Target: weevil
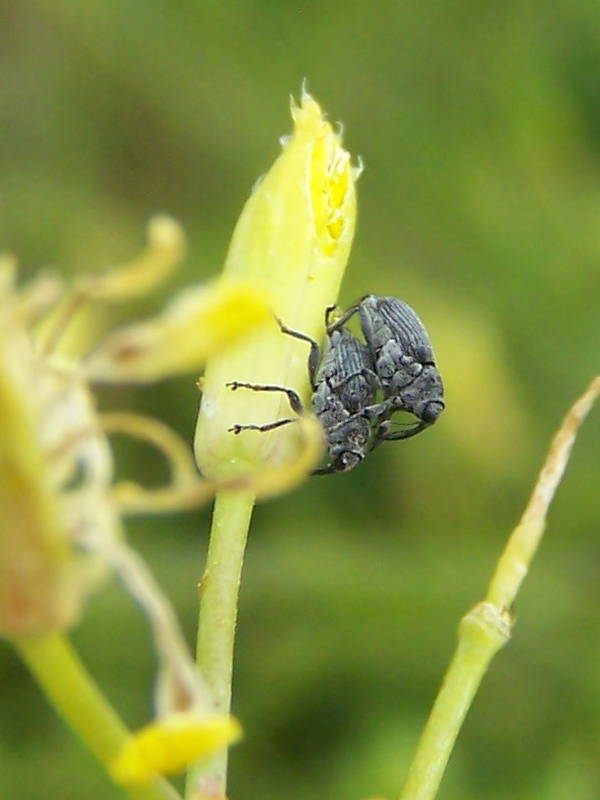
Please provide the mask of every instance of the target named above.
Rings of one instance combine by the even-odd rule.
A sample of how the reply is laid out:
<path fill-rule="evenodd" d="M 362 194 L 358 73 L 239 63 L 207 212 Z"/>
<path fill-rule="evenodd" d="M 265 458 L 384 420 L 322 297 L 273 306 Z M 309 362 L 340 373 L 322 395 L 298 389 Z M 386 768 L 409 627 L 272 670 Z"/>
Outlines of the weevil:
<path fill-rule="evenodd" d="M 408 438 L 418 433 L 433 424 L 445 408 L 443 383 L 436 366 L 433 351 L 427 331 L 415 311 L 403 301 L 395 297 L 367 295 L 356 305 L 351 307 L 338 319 L 327 327 L 330 336 L 334 331 L 343 329 L 345 324 L 354 314 L 359 313 L 361 328 L 372 359 L 373 368 L 384 396 L 383 401 L 364 407 L 361 413 L 378 425 L 375 442 Z M 392 432 L 390 416 L 400 410 L 412 413 L 420 422 L 404 430 Z"/>
<path fill-rule="evenodd" d="M 334 306 L 326 310 L 327 347 L 324 356 L 317 342 L 305 334 L 291 329 L 279 322 L 282 333 L 309 343 L 310 351 L 308 362 L 309 379 L 313 391 L 311 405 L 322 426 L 330 462 L 324 467 L 314 470 L 312 474 L 325 474 L 349 471 L 359 464 L 374 445 L 374 428 L 368 416 L 362 414 L 363 409 L 374 404 L 379 384 L 375 374 L 369 348 L 343 326 L 329 326 L 329 318 Z M 257 391 L 281 392 L 286 394 L 291 408 L 297 414 L 301 414 L 305 408 L 296 390 L 276 385 L 256 384 L 235 381 L 227 384 L 233 390 L 245 388 Z M 294 417 L 281 419 L 262 425 L 235 425 L 229 430 L 237 434 L 245 430 L 269 431 L 296 421 Z"/>

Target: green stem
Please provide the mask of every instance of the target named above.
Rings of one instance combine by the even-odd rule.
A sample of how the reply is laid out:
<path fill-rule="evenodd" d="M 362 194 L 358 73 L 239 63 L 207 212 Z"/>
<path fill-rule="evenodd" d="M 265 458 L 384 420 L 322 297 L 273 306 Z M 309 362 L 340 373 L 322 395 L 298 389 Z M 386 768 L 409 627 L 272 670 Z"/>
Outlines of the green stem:
<path fill-rule="evenodd" d="M 494 606 L 487 603 L 481 603 L 463 618 L 459 630 L 459 643 L 435 702 L 415 755 L 400 800 L 432 800 L 436 794 L 460 728 L 490 661 L 495 654 L 510 636 L 510 620 L 507 615 L 499 614 Z"/>
<path fill-rule="evenodd" d="M 197 644 L 197 661 L 199 669 L 211 692 L 216 712 L 226 714 L 230 711 L 234 644 L 239 588 L 246 541 L 255 498 L 252 494 L 244 493 L 223 492 L 216 496 L 206 567 L 200 585 L 200 605 Z M 227 752 L 225 751 L 211 761 L 209 765 L 203 764 L 192 767 L 188 775 L 186 798 L 190 800 L 201 800 L 206 797 L 224 797 L 226 792 Z"/>
<path fill-rule="evenodd" d="M 460 728 L 486 670 L 493 656 L 509 640 L 511 625 L 510 610 L 543 535 L 548 509 L 565 470 L 578 429 L 600 393 L 600 376 L 593 380 L 588 388 L 569 410 L 550 445 L 549 451 L 528 503 L 519 523 L 513 531 L 501 556 L 484 600 L 463 618 L 459 630 L 459 643 L 420 741 L 401 795 L 401 800 L 433 800 L 435 796 Z"/>
<path fill-rule="evenodd" d="M 38 636 L 14 639 L 12 642 L 53 706 L 98 759 L 107 769 L 127 739 L 128 731 L 98 688 L 82 663 L 69 641 L 59 631 Z M 172 786 L 165 781 L 160 780 L 149 785 L 124 789 L 135 800 L 175 800 L 178 796 Z"/>

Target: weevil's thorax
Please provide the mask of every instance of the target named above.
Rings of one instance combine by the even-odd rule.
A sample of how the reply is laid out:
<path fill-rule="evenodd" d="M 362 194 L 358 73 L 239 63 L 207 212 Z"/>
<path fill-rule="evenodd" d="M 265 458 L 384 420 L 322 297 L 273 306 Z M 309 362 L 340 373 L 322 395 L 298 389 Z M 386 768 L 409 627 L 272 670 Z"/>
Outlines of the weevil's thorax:
<path fill-rule="evenodd" d="M 379 350 L 375 363 L 377 374 L 384 392 L 387 397 L 396 395 L 405 388 L 411 386 L 423 371 L 424 365 L 413 356 L 405 353 L 401 346 L 395 340 L 389 339 Z"/>
<path fill-rule="evenodd" d="M 368 347 L 361 342 L 346 328 L 331 332 L 328 341 L 328 347 L 317 377 L 317 392 L 323 399 L 329 394 L 337 398 L 343 407 L 351 413 L 355 413 L 374 401 L 378 384 L 371 355 Z"/>
<path fill-rule="evenodd" d="M 395 341 L 403 354 L 410 356 L 423 364 L 434 360 L 431 346 L 427 332 L 416 312 L 402 300 L 392 297 L 382 297 L 371 295 L 363 299 L 359 309 L 362 329 L 371 351 L 378 357 L 381 350 L 388 341 Z"/>
<path fill-rule="evenodd" d="M 315 413 L 319 418 L 326 432 L 332 427 L 337 426 L 350 416 L 357 413 L 374 402 L 379 384 L 374 372 L 374 367 L 369 349 L 346 329 L 334 330 L 328 339 L 328 347 L 317 375 L 316 388 L 312 400 L 312 406 Z"/>
<path fill-rule="evenodd" d="M 346 443 L 350 449 L 363 449 L 368 446 L 371 435 L 371 426 L 365 418 L 355 415 L 360 409 L 356 411 L 345 406 L 340 397 L 332 393 L 320 385 L 313 396 L 312 404 L 313 409 L 323 428 L 329 451 L 333 454 L 333 449 L 343 450 Z"/>

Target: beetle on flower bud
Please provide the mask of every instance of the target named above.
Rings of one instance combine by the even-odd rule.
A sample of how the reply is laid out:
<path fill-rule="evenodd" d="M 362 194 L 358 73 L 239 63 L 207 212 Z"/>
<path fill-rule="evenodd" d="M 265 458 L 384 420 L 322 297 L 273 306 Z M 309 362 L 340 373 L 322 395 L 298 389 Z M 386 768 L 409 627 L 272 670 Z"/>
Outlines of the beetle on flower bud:
<path fill-rule="evenodd" d="M 313 470 L 312 474 L 325 474 L 349 471 L 359 464 L 374 445 L 372 422 L 361 412 L 374 403 L 379 383 L 373 369 L 372 361 L 368 347 L 345 328 L 333 329 L 328 335 L 327 349 L 323 357 L 318 343 L 305 334 L 290 329 L 280 323 L 281 332 L 311 344 L 308 365 L 309 378 L 312 389 L 312 409 L 322 425 L 330 461 L 326 466 Z M 227 384 L 231 389 L 246 388 L 256 391 L 281 392 L 286 394 L 292 410 L 301 415 L 304 410 L 303 403 L 295 390 L 281 386 L 234 381 Z M 269 431 L 296 421 L 298 417 L 284 418 L 262 425 L 233 425 L 230 431 L 237 434 L 245 430 Z M 327 327 L 333 306 L 327 309 L 325 321 Z"/>
<path fill-rule="evenodd" d="M 280 323 L 281 332 L 311 344 L 308 368 L 312 391 L 312 408 L 322 426 L 330 461 L 325 467 L 314 470 L 312 474 L 325 474 L 349 471 L 359 464 L 369 452 L 381 442 L 409 438 L 433 424 L 444 409 L 442 380 L 435 364 L 432 348 L 425 328 L 413 309 L 397 298 L 368 295 L 359 304 L 352 307 L 333 323 L 328 322 L 334 307 L 327 308 L 325 320 L 328 342 L 323 358 L 317 341 Z M 232 381 L 226 385 L 233 390 L 244 388 L 265 392 L 280 392 L 286 394 L 292 410 L 298 415 L 304 412 L 303 404 L 296 390 L 277 385 Z M 297 417 L 287 417 L 264 424 L 235 424 L 229 430 L 236 434 L 246 430 L 267 432 L 296 421 Z M 398 410 L 410 412 L 420 421 L 403 431 L 391 431 L 391 417 Z M 358 311 L 365 340 L 365 345 L 345 327 L 345 323 Z M 378 390 L 383 393 L 383 400 L 376 402 Z"/>

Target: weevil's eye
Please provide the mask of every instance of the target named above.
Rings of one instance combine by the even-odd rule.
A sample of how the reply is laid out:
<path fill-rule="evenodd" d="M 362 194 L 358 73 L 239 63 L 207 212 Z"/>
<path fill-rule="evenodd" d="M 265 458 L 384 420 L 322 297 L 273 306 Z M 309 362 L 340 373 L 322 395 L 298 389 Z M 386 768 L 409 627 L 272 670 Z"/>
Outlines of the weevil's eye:
<path fill-rule="evenodd" d="M 444 403 L 440 401 L 432 401 L 426 405 L 421 415 L 421 419 L 425 422 L 430 424 L 435 422 L 444 409 L 445 407 Z"/>

